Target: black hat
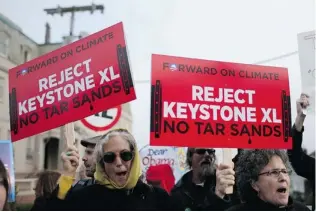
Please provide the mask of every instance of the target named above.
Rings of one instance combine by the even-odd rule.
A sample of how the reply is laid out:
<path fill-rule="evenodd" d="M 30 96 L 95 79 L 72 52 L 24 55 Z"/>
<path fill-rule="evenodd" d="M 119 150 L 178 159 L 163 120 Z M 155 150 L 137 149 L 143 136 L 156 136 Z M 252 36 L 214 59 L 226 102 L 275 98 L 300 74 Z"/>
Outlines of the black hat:
<path fill-rule="evenodd" d="M 87 147 L 89 145 L 93 145 L 95 146 L 100 140 L 102 136 L 103 135 L 98 135 L 100 136 L 97 136 L 81 140 L 81 145 L 85 147 Z"/>

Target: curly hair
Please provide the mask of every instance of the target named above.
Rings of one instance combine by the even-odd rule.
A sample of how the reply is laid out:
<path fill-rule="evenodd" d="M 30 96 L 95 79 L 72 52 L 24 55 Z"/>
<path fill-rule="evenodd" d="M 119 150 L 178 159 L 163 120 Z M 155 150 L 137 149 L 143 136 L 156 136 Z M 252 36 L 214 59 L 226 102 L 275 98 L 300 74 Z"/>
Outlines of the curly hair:
<path fill-rule="evenodd" d="M 258 176 L 261 171 L 270 161 L 273 156 L 277 156 L 281 158 L 286 168 L 291 169 L 288 156 L 285 150 L 274 150 L 268 149 L 270 150 L 260 149 L 255 149 L 253 150 L 243 150 L 240 155 L 236 164 L 236 182 L 238 190 L 240 197 L 243 202 L 251 201 L 254 195 L 257 195 L 257 192 L 252 188 L 251 183 L 258 181 Z"/>
<path fill-rule="evenodd" d="M 8 200 L 9 190 L 9 185 L 8 174 L 6 169 L 3 163 L 0 158 L 0 185 L 4 186 L 4 187 L 6 191 L 6 200 L 4 205 L 3 208 L 4 211 L 9 210 L 9 206 L 7 200 Z"/>
<path fill-rule="evenodd" d="M 41 197 L 50 198 L 53 192 L 57 185 L 57 182 L 61 175 L 59 172 L 51 171 L 44 171 L 38 174 L 38 180 L 36 186 L 34 190 L 35 190 L 36 197 Z"/>

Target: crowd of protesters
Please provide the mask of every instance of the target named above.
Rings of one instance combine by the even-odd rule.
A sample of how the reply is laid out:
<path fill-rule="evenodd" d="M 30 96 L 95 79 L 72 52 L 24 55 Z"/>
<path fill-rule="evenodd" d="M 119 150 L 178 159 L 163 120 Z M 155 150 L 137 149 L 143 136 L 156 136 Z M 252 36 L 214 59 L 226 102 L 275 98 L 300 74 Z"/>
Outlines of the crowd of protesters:
<path fill-rule="evenodd" d="M 305 154 L 302 150 L 303 133 L 304 129 L 303 125 L 306 114 L 303 110 L 309 105 L 307 96 L 303 94 L 297 102 L 297 112 L 295 122 L 292 129 L 293 143 L 293 149 L 289 150 L 245 149 L 239 149 L 232 164 L 217 164 L 215 149 L 199 148 L 187 148 L 187 164 L 190 170 L 176 183 L 171 167 L 167 165 L 150 166 L 142 180 L 141 163 L 137 143 L 131 133 L 123 129 L 115 129 L 103 135 L 84 140 L 80 143 L 86 148 L 82 159 L 84 163 L 84 172 L 79 179 L 76 179 L 76 171 L 79 165 L 80 155 L 75 147 L 69 147 L 61 156 L 63 163 L 64 170 L 63 174 L 48 171 L 41 173 L 35 189 L 36 197 L 32 210 L 75 210 L 79 211 L 110 210 L 178 210 L 202 210 L 263 211 L 270 210 L 274 211 L 283 210 L 293 211 L 298 210 L 309 210 L 306 204 L 294 201 L 290 195 L 290 175 L 293 170 L 299 175 L 306 178 L 314 186 L 315 176 L 315 159 Z M 0 209 L 7 210 L 7 200 L 9 187 L 8 176 L 5 168 L 0 160 Z M 315 208 L 315 193 L 313 187 L 312 200 L 312 207 Z M 227 193 L 228 187 L 233 187 L 233 194 Z"/>

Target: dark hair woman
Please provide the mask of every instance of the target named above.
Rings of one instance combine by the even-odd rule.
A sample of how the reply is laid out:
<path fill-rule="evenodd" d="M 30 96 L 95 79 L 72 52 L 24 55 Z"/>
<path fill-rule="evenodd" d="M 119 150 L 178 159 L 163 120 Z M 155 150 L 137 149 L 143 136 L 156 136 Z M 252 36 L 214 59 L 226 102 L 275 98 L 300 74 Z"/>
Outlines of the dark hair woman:
<path fill-rule="evenodd" d="M 290 193 L 290 177 L 291 169 L 286 151 L 280 150 L 268 150 L 260 149 L 258 150 L 243 150 L 238 159 L 236 166 L 236 176 L 237 186 L 241 199 L 243 203 L 232 207 L 228 210 L 239 211 L 277 211 L 282 210 L 297 211 L 295 210 L 304 211 L 309 210 L 306 206 L 301 203 L 293 201 L 289 195 Z"/>
<path fill-rule="evenodd" d="M 7 200 L 8 200 L 9 186 L 8 174 L 6 169 L 2 161 L 0 159 L 0 210 L 3 211 L 9 210 L 9 208 Z"/>
<path fill-rule="evenodd" d="M 57 185 L 57 182 L 61 174 L 57 172 L 53 171 L 42 171 L 38 176 L 38 180 L 35 188 L 34 189 L 36 197 L 34 204 L 31 210 L 34 211 L 40 211 L 45 210 L 47 200 L 51 198 L 53 192 Z"/>

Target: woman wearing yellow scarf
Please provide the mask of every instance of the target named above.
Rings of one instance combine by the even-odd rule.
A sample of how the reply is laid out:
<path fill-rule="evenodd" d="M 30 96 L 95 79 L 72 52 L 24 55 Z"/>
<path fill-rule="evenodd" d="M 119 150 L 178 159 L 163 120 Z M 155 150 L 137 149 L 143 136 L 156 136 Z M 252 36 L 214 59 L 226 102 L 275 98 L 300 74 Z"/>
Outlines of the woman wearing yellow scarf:
<path fill-rule="evenodd" d="M 98 143 L 95 149 L 96 167 L 95 178 L 96 184 L 86 187 L 67 196 L 62 205 L 64 210 L 83 210 L 87 211 L 104 210 L 118 210 L 122 211 L 127 210 L 172 210 L 172 205 L 169 195 L 163 190 L 159 188 L 154 188 L 147 185 L 139 180 L 141 173 L 141 167 L 140 158 L 134 137 L 126 130 L 119 129 L 117 130 L 113 130 L 104 135 Z"/>

